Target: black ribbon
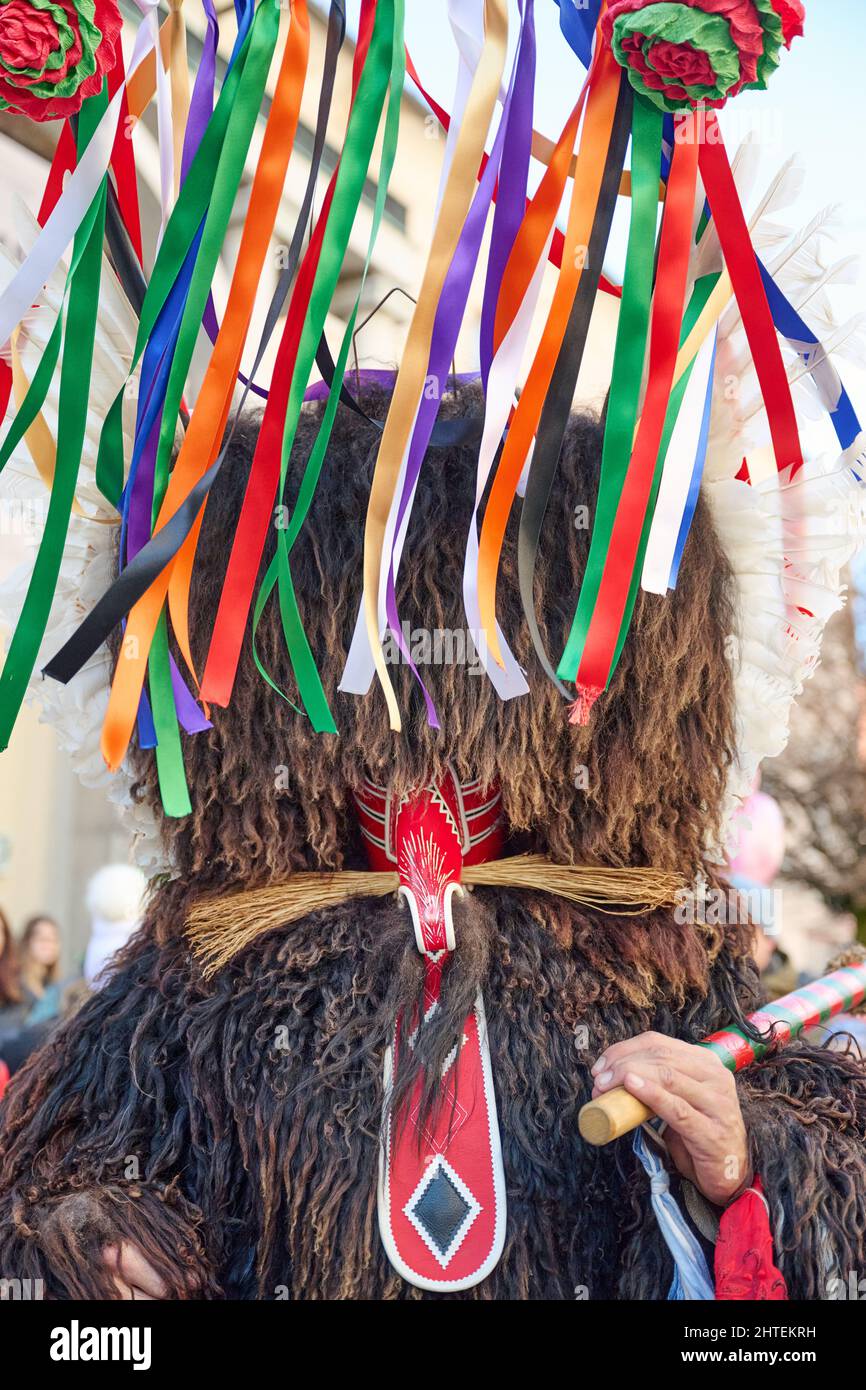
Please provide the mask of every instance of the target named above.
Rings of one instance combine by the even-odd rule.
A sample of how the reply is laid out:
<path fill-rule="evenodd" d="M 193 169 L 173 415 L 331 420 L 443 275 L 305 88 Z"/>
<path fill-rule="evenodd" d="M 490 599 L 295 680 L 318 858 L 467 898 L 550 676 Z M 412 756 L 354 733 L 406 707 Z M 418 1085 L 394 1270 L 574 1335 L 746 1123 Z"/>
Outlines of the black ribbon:
<path fill-rule="evenodd" d="M 127 229 L 122 217 L 116 192 L 109 178 L 106 214 L 106 239 L 113 264 L 122 287 L 137 317 L 140 317 L 147 286 L 147 281 L 134 249 Z"/>
<path fill-rule="evenodd" d="M 633 90 L 623 73 L 598 202 L 587 251 L 587 257 L 541 415 L 520 518 L 518 542 L 518 572 L 521 601 L 535 650 L 546 674 L 569 701 L 573 696 L 558 678 L 544 646 L 535 610 L 534 576 L 540 536 L 553 485 L 573 401 L 619 191 L 630 134 L 633 99 Z"/>
<path fill-rule="evenodd" d="M 258 347 L 230 431 L 217 457 L 170 519 L 131 560 L 62 649 L 45 666 L 42 673 L 66 684 L 98 649 L 178 553 L 190 533 L 227 455 L 237 424 L 292 285 L 296 273 L 311 214 L 324 148 L 336 77 L 337 62 L 346 32 L 345 0 L 331 0 L 323 73 L 308 181 L 286 261 L 267 312 Z M 140 312 L 146 284 L 116 203 L 109 203 L 109 246 L 118 276 L 131 303 Z M 441 449 L 478 445 L 483 431 L 483 414 L 438 421 L 434 427 L 429 446 Z M 324 335 L 317 350 L 317 363 L 328 386 L 332 387 L 336 368 Z M 385 423 L 369 416 L 343 385 L 340 401 L 381 434 Z"/>
<path fill-rule="evenodd" d="M 287 257 L 268 310 L 257 351 L 229 434 L 213 464 L 199 480 L 172 517 L 129 562 L 61 650 L 43 667 L 43 674 L 66 684 L 100 647 L 177 554 L 190 533 L 226 457 L 240 415 L 294 279 L 311 214 L 322 157 L 335 84 L 338 57 L 344 41 L 346 29 L 345 0 L 332 0 L 329 16 L 323 74 L 308 181 Z M 135 305 L 140 288 L 136 277 L 142 273 L 129 243 L 128 235 L 116 208 L 110 247 L 117 272 L 129 300 Z"/>

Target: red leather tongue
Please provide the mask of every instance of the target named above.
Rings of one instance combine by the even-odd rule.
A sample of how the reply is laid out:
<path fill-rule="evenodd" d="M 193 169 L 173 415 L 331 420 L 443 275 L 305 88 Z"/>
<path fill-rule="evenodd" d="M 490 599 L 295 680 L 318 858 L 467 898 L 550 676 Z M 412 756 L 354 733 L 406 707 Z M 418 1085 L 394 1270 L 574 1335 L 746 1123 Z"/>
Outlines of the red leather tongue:
<path fill-rule="evenodd" d="M 432 1114 L 422 1109 L 423 1077 L 419 1075 L 401 1116 L 390 1116 L 388 1097 L 401 1062 L 400 1047 L 417 1047 L 420 1032 L 438 1009 L 446 957 L 456 946 L 452 911 L 453 897 L 459 894 L 463 862 L 476 863 L 498 856 L 504 839 L 499 789 L 483 789 L 477 781 L 461 786 L 450 771 L 441 781 L 400 799 L 369 781 L 354 798 L 372 869 L 396 869 L 418 948 L 426 958 L 423 1018 L 416 1009 L 401 1045 L 402 1019 L 397 1020 L 394 1041 L 385 1059 L 384 1094 L 386 1140 L 380 1160 L 378 1203 L 380 1232 L 391 1263 L 406 1280 L 419 1287 L 444 1292 L 468 1288 L 482 1280 L 500 1258 L 505 1236 L 505 1187 L 484 1009 L 480 993 L 458 1033 L 442 1070 L 440 1096 Z"/>
<path fill-rule="evenodd" d="M 441 1102 L 432 1116 L 424 1116 L 421 1107 L 422 1082 L 420 1077 L 407 1102 L 407 1115 L 386 1122 L 387 1146 L 381 1158 L 378 1203 L 380 1233 L 391 1264 L 409 1282 L 424 1289 L 447 1292 L 470 1288 L 482 1280 L 496 1265 L 504 1244 L 506 1219 L 505 1183 L 483 1004 L 480 993 L 443 1068 Z M 428 961 L 426 991 L 429 1011 L 437 1006 L 440 967 Z M 385 1071 L 386 1099 L 396 1048 L 389 1050 Z"/>

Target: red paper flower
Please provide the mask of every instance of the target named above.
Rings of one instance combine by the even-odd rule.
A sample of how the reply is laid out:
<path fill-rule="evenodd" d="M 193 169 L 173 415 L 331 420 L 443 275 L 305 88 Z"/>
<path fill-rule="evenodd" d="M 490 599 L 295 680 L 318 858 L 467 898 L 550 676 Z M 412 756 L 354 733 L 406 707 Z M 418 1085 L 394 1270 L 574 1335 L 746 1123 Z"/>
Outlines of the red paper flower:
<path fill-rule="evenodd" d="M 39 121 L 66 118 L 79 110 L 84 100 L 100 91 L 105 75 L 115 63 L 122 20 L 115 0 L 0 0 L 0 107 Z"/>
<path fill-rule="evenodd" d="M 612 0 L 603 18 L 602 32 L 621 65 L 625 67 L 636 90 L 666 111 L 677 111 L 700 105 L 717 107 L 745 87 L 765 87 L 779 60 L 779 51 L 801 32 L 804 14 L 801 0 Z"/>
<path fill-rule="evenodd" d="M 794 38 L 802 36 L 804 31 L 805 9 L 802 0 L 773 0 L 773 5 L 782 22 L 783 36 L 785 46 L 789 48 Z"/>
<path fill-rule="evenodd" d="M 49 12 L 35 9 L 23 0 L 12 0 L 0 10 L 0 52 L 4 66 L 15 68 L 33 67 L 43 69 L 52 51 L 57 45 L 57 27 Z"/>

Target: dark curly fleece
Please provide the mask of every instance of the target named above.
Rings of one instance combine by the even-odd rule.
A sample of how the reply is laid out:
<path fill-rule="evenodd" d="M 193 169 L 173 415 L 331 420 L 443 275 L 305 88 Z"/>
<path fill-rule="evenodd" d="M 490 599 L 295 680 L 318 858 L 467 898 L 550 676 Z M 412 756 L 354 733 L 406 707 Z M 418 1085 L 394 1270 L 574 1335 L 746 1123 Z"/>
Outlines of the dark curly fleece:
<path fill-rule="evenodd" d="M 400 1008 L 410 1012 L 423 969 L 405 913 L 389 902 L 350 903 L 263 936 L 206 985 L 182 935 L 191 900 L 238 886 L 278 881 L 296 870 L 357 865 L 360 851 L 348 808 L 364 768 L 399 788 L 431 775 L 452 759 L 461 773 L 499 780 L 515 844 L 567 862 L 636 864 L 696 874 L 717 825 L 733 740 L 732 680 L 724 645 L 733 627 L 728 571 L 706 508 L 699 506 L 675 593 L 665 599 L 640 593 L 619 669 L 586 730 L 569 726 L 561 697 L 539 672 L 519 609 L 514 518 L 506 536 L 498 595 L 500 621 L 529 675 L 530 696 L 503 705 L 485 682 L 458 665 L 424 668 L 444 722 L 441 734 L 427 728 L 405 667 L 394 673 L 407 722 L 402 739 L 389 733 L 380 692 L 358 701 L 335 692 L 358 607 L 363 515 L 375 454 L 375 434 L 341 409 L 312 513 L 291 557 L 297 598 L 341 735 L 322 739 L 261 681 L 246 647 L 231 706 L 214 712 L 214 731 L 184 741 L 194 812 L 162 826 L 177 874 L 154 893 L 145 928 L 111 981 L 14 1080 L 0 1115 L 0 1270 L 43 1280 L 55 1298 L 112 1294 L 98 1255 L 105 1242 L 133 1238 L 179 1297 L 422 1298 L 389 1268 L 377 1233 L 376 1194 L 383 1052 Z M 505 1253 L 491 1276 L 466 1298 L 665 1298 L 672 1271 L 628 1142 L 595 1152 L 579 1139 L 576 1113 L 589 1094 L 589 1066 L 606 1044 L 650 1028 L 696 1041 L 756 1002 L 745 927 L 721 936 L 658 915 L 643 919 L 597 916 L 553 899 L 480 888 L 455 908 L 458 948 L 445 970 L 443 1008 L 420 1035 L 414 1056 L 436 1077 L 480 985 L 486 1002 L 510 1208 Z M 864 1268 L 866 1212 L 866 1078 L 851 1058 L 798 1046 L 748 1072 L 740 1086 L 755 1160 L 772 1205 L 780 1261 L 793 1297 L 820 1298 L 832 1273 Z M 461 573 L 475 477 L 470 450 L 434 454 L 422 474 L 400 582 L 401 611 L 414 627 L 462 629 Z M 537 577 L 539 617 L 551 653 L 561 650 L 586 557 L 587 533 L 574 527 L 575 506 L 594 502 L 602 435 L 595 420 L 571 422 L 546 523 Z M 204 654 L 255 438 L 254 422 L 240 427 L 204 518 L 191 609 L 196 660 Z M 292 694 L 276 605 L 268 605 L 259 630 L 261 658 Z M 290 465 L 288 496 L 293 497 L 322 412 L 305 409 Z M 141 795 L 158 802 L 153 753 L 140 753 Z M 388 400 L 371 393 L 366 406 L 381 419 Z M 442 413 L 480 405 L 472 393 Z"/>
<path fill-rule="evenodd" d="M 6 1104 L 0 1195 L 0 1268 L 43 1280 L 53 1298 L 112 1296 L 97 1255 L 107 1238 L 134 1238 L 177 1297 L 364 1299 L 437 1297 L 408 1287 L 388 1266 L 377 1231 L 376 1194 L 382 1055 L 397 1009 L 417 996 L 421 962 L 399 908 L 380 902 L 320 913 L 262 938 L 208 986 L 181 941 L 160 947 L 145 935 L 129 948 L 123 968 L 19 1075 Z M 692 927 L 618 921 L 504 891 L 478 890 L 457 907 L 460 945 L 445 978 L 441 1031 L 428 1039 L 431 1056 L 461 1022 L 478 983 L 491 1001 L 490 1038 L 504 1150 L 509 1212 L 506 1250 L 492 1276 L 462 1297 L 482 1299 L 664 1299 L 672 1266 L 647 1201 L 646 1183 L 627 1142 L 594 1151 L 579 1139 L 575 1116 L 590 1092 L 588 1066 L 605 1044 L 650 1027 L 695 1041 L 754 1002 L 756 982 L 736 932 L 723 943 L 700 940 Z M 862 1268 L 866 1242 L 866 1086 L 861 1067 L 845 1055 L 796 1046 L 741 1077 L 741 1092 L 755 1161 L 773 1209 L 779 1261 L 793 1298 L 821 1298 L 834 1271 Z"/>

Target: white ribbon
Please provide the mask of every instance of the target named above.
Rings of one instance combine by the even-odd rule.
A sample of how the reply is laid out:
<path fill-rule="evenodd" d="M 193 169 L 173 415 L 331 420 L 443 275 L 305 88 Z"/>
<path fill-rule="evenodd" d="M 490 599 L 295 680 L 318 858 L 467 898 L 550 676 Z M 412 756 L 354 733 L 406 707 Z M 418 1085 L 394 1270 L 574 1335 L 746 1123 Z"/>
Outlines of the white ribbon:
<path fill-rule="evenodd" d="M 527 682 L 497 623 L 497 634 L 504 663 L 504 670 L 490 653 L 482 625 L 478 592 L 478 562 L 479 548 L 478 513 L 498 448 L 503 436 L 514 399 L 521 365 L 543 280 L 552 238 L 552 231 L 537 264 L 525 296 L 491 364 L 488 380 L 484 426 L 477 467 L 475 503 L 467 536 L 463 583 L 463 594 L 468 626 L 482 666 L 502 699 L 509 699 L 528 692 Z"/>
<path fill-rule="evenodd" d="M 446 143 L 434 214 L 434 225 L 438 219 L 442 200 L 453 160 L 454 149 L 464 116 L 475 73 L 480 61 L 484 40 L 483 4 L 475 0 L 449 0 L 449 20 L 458 50 L 458 71 L 450 123 L 446 136 Z"/>
<path fill-rule="evenodd" d="M 665 460 L 643 566 L 641 586 L 644 591 L 664 595 L 667 590 L 681 525 L 687 503 L 702 430 L 715 346 L 715 335 L 710 333 L 700 348 L 682 401 Z"/>
<path fill-rule="evenodd" d="M 449 129 L 437 199 L 436 220 L 450 173 L 454 147 L 484 44 L 484 0 L 449 0 L 449 19 L 460 55 L 451 122 Z M 419 396 L 385 530 L 378 590 L 378 608 L 379 640 L 383 641 L 387 626 L 386 598 L 390 558 L 393 552 L 393 573 L 398 572 L 414 501 L 414 488 L 405 511 L 399 532 L 395 534 L 410 450 L 421 400 Z M 362 596 L 347 659 L 338 688 L 341 692 L 362 695 L 368 692 L 376 671 L 366 625 Z"/>
<path fill-rule="evenodd" d="M 633 1149 L 650 1180 L 650 1201 L 663 1238 L 673 1259 L 675 1272 L 667 1300 L 714 1301 L 715 1289 L 700 1242 L 691 1230 L 670 1189 L 670 1177 L 661 1159 L 646 1141 L 641 1129 L 637 1129 L 634 1136 Z"/>
<path fill-rule="evenodd" d="M 151 28 L 156 52 L 156 92 L 158 143 L 159 148 L 161 217 L 157 248 L 161 244 L 172 209 L 174 185 L 174 151 L 172 98 L 169 76 L 163 63 L 159 42 L 159 28 L 157 12 L 155 7 L 146 19 Z"/>
<path fill-rule="evenodd" d="M 118 125 L 124 90 L 122 85 L 115 94 L 81 158 L 67 180 L 57 203 L 16 275 L 0 298 L 0 345 L 5 344 L 19 323 L 39 296 L 71 243 L 107 172 Z M 131 77 L 154 47 L 154 33 L 149 23 L 141 23 L 137 34 L 127 76 Z M 146 18 L 156 13 L 158 0 L 135 0 Z"/>

